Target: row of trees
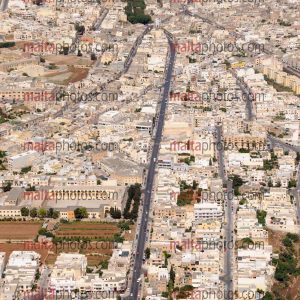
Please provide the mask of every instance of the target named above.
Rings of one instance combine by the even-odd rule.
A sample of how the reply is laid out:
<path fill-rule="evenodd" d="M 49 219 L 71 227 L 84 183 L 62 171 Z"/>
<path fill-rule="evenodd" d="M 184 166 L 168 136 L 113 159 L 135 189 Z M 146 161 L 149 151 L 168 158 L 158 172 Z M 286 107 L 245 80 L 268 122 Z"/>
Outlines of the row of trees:
<path fill-rule="evenodd" d="M 126 219 L 136 220 L 138 216 L 138 212 L 141 196 L 141 185 L 137 183 L 135 184 L 130 186 L 128 190 L 128 197 L 125 208 L 123 213 L 123 217 Z M 132 201 L 133 199 L 133 203 L 132 205 Z"/>
<path fill-rule="evenodd" d="M 38 209 L 34 208 L 30 209 L 26 207 L 22 207 L 21 210 L 21 215 L 25 217 L 29 216 L 33 218 L 39 217 L 40 218 L 50 218 L 57 219 L 59 216 L 59 212 L 54 210 L 52 207 L 47 210 L 43 208 Z M 74 214 L 76 219 L 79 220 L 86 218 L 88 218 L 88 214 L 87 209 L 83 207 L 79 207 L 74 210 Z M 121 217 L 121 211 L 115 208 L 111 208 L 110 212 L 111 216 L 115 219 L 120 219 Z"/>
<path fill-rule="evenodd" d="M 25 217 L 27 217 L 29 216 L 33 218 L 39 217 L 40 218 L 50 218 L 57 219 L 59 216 L 59 212 L 54 210 L 53 208 L 50 208 L 47 210 L 43 208 L 37 209 L 38 208 L 34 208 L 30 209 L 26 207 L 22 207 L 21 210 L 21 215 Z"/>
<path fill-rule="evenodd" d="M 15 46 L 15 42 L 1 42 L 0 44 L 0 48 L 7 48 L 14 47 Z"/>
<path fill-rule="evenodd" d="M 110 214 L 113 219 L 120 219 L 122 215 L 121 211 L 119 209 L 111 207 L 110 210 Z"/>

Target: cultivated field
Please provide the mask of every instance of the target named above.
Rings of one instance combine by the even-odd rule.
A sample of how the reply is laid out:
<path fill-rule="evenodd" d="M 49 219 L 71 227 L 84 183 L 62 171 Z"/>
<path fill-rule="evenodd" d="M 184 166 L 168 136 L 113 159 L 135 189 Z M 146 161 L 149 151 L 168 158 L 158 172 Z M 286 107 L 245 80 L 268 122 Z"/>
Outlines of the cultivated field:
<path fill-rule="evenodd" d="M 9 222 L 11 221 L 1 221 L 0 224 L 0 240 L 26 240 L 33 239 L 37 236 L 39 228 L 40 230 L 42 223 L 43 222 L 34 222 L 18 221 L 20 222 L 15 221 Z"/>
<path fill-rule="evenodd" d="M 114 234 L 119 233 L 120 233 L 120 230 L 115 223 L 97 223 L 73 222 L 75 223 L 67 224 L 60 224 L 58 230 L 54 233 L 58 237 L 64 237 L 68 238 L 75 237 L 80 237 L 84 238 L 85 237 L 97 239 L 98 238 L 108 238 L 106 239 L 112 238 Z"/>

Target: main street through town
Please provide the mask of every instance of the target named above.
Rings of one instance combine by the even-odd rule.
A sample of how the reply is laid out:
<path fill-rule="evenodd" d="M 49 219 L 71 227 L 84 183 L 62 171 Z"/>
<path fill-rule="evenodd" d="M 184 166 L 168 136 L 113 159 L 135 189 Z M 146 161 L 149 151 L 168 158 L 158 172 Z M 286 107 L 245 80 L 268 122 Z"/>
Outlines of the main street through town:
<path fill-rule="evenodd" d="M 227 191 L 223 194 L 227 196 L 224 199 L 224 209 L 225 213 L 224 234 L 224 273 L 221 279 L 224 281 L 224 293 L 225 299 L 232 299 L 231 296 L 233 292 L 233 278 L 232 274 L 233 254 L 234 249 L 230 246 L 229 248 L 228 245 L 233 245 L 233 213 L 235 213 L 232 208 L 233 208 L 233 201 L 232 197 L 233 193 L 232 188 L 232 181 L 227 179 L 225 168 L 224 157 L 224 143 L 222 139 L 222 126 L 218 125 L 216 128 L 216 133 L 217 145 L 222 145 L 222 147 L 218 146 L 217 149 L 218 162 L 219 172 L 219 176 L 222 180 L 223 184 L 227 186 Z"/>
<path fill-rule="evenodd" d="M 167 35 L 169 46 L 169 52 L 165 77 L 165 83 L 163 91 L 159 115 L 157 122 L 156 127 L 155 137 L 152 150 L 151 160 L 149 164 L 147 179 L 145 187 L 144 203 L 138 235 L 137 241 L 137 245 L 134 260 L 134 266 L 130 289 L 130 295 L 127 299 L 138 299 L 138 295 L 140 286 L 140 282 L 139 278 L 141 277 L 142 273 L 143 258 L 145 247 L 146 236 L 148 232 L 148 226 L 150 207 L 151 206 L 152 192 L 155 174 L 155 169 L 159 152 L 163 129 L 166 110 L 169 96 L 171 81 L 175 59 L 175 49 L 172 45 L 172 39 Z"/>

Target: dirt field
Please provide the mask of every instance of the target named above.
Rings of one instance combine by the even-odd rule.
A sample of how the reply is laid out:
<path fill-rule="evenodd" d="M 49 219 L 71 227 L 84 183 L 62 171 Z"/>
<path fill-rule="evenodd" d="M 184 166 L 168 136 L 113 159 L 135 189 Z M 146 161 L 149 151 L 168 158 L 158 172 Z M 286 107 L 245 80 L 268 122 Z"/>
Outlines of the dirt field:
<path fill-rule="evenodd" d="M 0 240 L 24 240 L 33 239 L 37 236 L 38 232 L 38 231 L 41 227 L 42 223 L 40 222 L 11 222 L 7 221 L 9 222 L 1 222 L 0 225 Z"/>
<path fill-rule="evenodd" d="M 66 65 L 70 66 L 79 65 L 92 66 L 94 62 L 88 58 L 78 57 L 79 56 L 63 55 L 46 55 L 45 58 L 46 62 L 49 63 L 53 63 L 56 65 Z"/>
<path fill-rule="evenodd" d="M 49 244 L 35 243 L 23 242 L 25 243 L 0 243 L 0 252 L 5 252 L 6 254 L 5 260 L 7 261 L 12 251 L 35 251 L 41 255 L 41 262 L 50 265 L 54 265 L 57 257 L 61 252 L 70 253 L 77 253 L 86 254 L 88 261 L 88 266 L 98 266 L 101 261 L 109 260 L 112 254 L 114 244 L 109 242 L 92 242 L 89 244 L 82 245 L 85 243 L 71 243 L 65 242 L 57 246 Z M 80 249 L 79 245 L 83 246 L 84 249 Z"/>
<path fill-rule="evenodd" d="M 116 224 L 110 223 L 94 223 L 78 222 L 74 222 L 76 223 L 66 224 L 60 224 L 59 229 L 54 233 L 58 237 L 79 237 L 102 238 L 109 238 L 113 237 L 113 235 L 120 232 L 120 230 L 117 226 Z"/>
<path fill-rule="evenodd" d="M 58 70 L 58 71 L 53 73 L 49 75 L 45 75 L 46 78 L 51 81 L 58 84 L 67 85 L 81 80 L 87 77 L 90 68 L 94 63 L 96 61 L 93 61 L 88 58 L 66 55 L 50 55 L 45 57 L 46 63 L 52 63 L 57 66 L 67 66 L 67 70 L 62 72 Z M 83 68 L 73 66 L 75 66 L 86 66 Z"/>
<path fill-rule="evenodd" d="M 132 225 L 130 225 L 130 231 L 126 231 L 124 235 L 124 239 L 127 241 L 133 241 L 135 237 L 136 233 L 136 224 Z"/>
<path fill-rule="evenodd" d="M 44 248 L 44 249 L 41 247 L 32 247 L 35 248 L 30 250 L 27 243 L 26 242 L 24 243 L 0 243 L 0 252 L 6 252 L 6 258 L 5 256 L 6 261 L 7 261 L 12 251 L 34 251 L 40 254 L 41 256 L 41 261 L 44 262 L 48 254 L 48 250 Z"/>
<path fill-rule="evenodd" d="M 45 77 L 49 79 L 48 80 L 54 83 L 65 85 L 68 85 L 69 83 L 73 83 L 81 80 L 87 77 L 89 69 L 87 68 L 76 68 L 72 66 L 72 67 L 69 66 L 67 71 L 59 72 L 59 71 L 50 75 L 46 75 Z"/>
<path fill-rule="evenodd" d="M 67 253 L 76 253 L 85 254 L 87 257 L 89 266 L 98 266 L 101 261 L 108 260 L 111 256 L 113 250 L 115 246 L 114 243 L 108 242 L 86 242 L 88 243 L 82 242 L 81 243 L 75 242 L 64 242 L 52 247 L 47 258 L 46 263 L 49 265 L 53 265 L 55 261 L 57 256 L 62 252 Z"/>
<path fill-rule="evenodd" d="M 286 233 L 282 233 L 282 232 L 275 231 L 268 229 L 269 237 L 268 242 L 273 248 L 273 252 L 278 254 L 282 246 L 281 240 L 285 237 Z"/>
<path fill-rule="evenodd" d="M 87 255 L 88 265 L 91 266 L 98 266 L 102 261 L 109 260 L 110 256 L 95 256 Z"/>

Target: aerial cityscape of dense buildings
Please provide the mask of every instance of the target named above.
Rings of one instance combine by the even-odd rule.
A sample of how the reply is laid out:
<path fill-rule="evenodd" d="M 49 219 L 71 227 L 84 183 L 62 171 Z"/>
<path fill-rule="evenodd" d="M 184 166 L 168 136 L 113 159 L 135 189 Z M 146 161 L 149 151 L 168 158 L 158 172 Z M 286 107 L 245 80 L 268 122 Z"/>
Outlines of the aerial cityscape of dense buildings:
<path fill-rule="evenodd" d="M 300 0 L 186 0 L 0 0 L 0 300 L 101 299 L 150 300 L 196 299 L 251 300 L 300 300 L 300 12 Z"/>

